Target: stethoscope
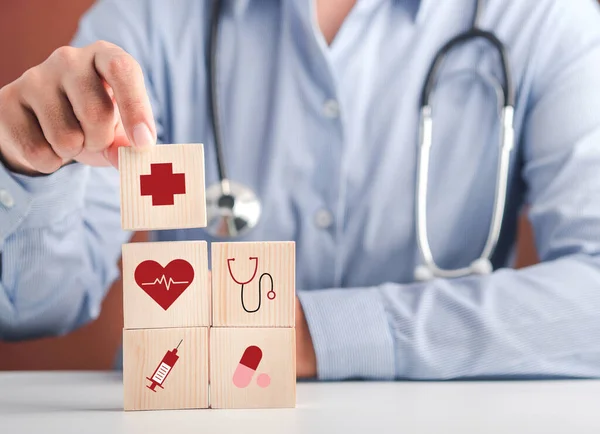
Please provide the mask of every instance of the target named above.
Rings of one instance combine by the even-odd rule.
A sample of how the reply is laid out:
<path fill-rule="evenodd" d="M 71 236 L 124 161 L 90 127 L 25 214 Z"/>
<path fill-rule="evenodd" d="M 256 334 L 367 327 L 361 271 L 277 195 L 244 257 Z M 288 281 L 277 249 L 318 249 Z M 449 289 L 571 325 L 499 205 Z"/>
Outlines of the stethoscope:
<path fill-rule="evenodd" d="M 416 267 L 414 274 L 415 280 L 422 281 L 438 278 L 455 278 L 475 274 L 483 275 L 491 273 L 493 269 L 490 259 L 496 247 L 500 233 L 506 199 L 510 154 L 514 146 L 514 91 L 505 47 L 495 34 L 477 28 L 483 0 L 476 0 L 476 7 L 472 25 L 469 30 L 456 36 L 445 44 L 437 53 L 427 75 L 421 95 L 420 129 L 415 206 L 418 246 L 424 263 Z M 444 269 L 439 267 L 434 260 L 429 241 L 427 229 L 427 189 L 430 153 L 432 144 L 433 124 L 430 97 L 433 91 L 437 75 L 442 63 L 452 49 L 477 39 L 484 39 L 497 50 L 500 60 L 503 78 L 502 91 L 498 95 L 502 108 L 500 114 L 501 126 L 500 153 L 498 161 L 492 217 L 484 247 L 479 257 L 465 267 L 456 269 Z"/>
<path fill-rule="evenodd" d="M 214 143 L 219 181 L 206 189 L 207 223 L 206 231 L 215 238 L 235 238 L 246 234 L 257 225 L 261 214 L 261 203 L 254 191 L 249 187 L 228 178 L 224 158 L 222 132 L 220 120 L 216 79 L 217 75 L 218 35 L 218 27 L 222 0 L 213 0 L 208 43 L 208 73 L 209 101 L 208 110 L 214 137 Z"/>
<path fill-rule="evenodd" d="M 241 285 L 240 293 L 241 301 L 241 305 L 244 311 L 248 313 L 254 313 L 261 309 L 263 287 L 262 283 L 264 278 L 266 277 L 270 283 L 270 289 L 267 293 L 267 298 L 270 300 L 274 300 L 276 296 L 274 289 L 273 280 L 272 276 L 266 272 L 260 275 L 258 285 L 258 299 L 257 306 L 253 309 L 248 309 L 245 303 L 244 290 L 246 285 L 247 285 L 253 281 L 257 273 L 259 262 L 258 257 L 249 257 L 249 261 L 254 261 L 254 270 L 250 278 L 244 281 L 239 280 L 235 277 L 231 267 L 231 262 L 235 262 L 235 258 L 228 258 L 227 261 L 228 270 L 231 278 L 236 284 Z"/>
<path fill-rule="evenodd" d="M 474 19 L 469 30 L 456 36 L 446 43 L 437 53 L 429 70 L 421 93 L 420 130 L 415 205 L 417 240 L 423 263 L 415 268 L 415 280 L 428 280 L 436 277 L 453 278 L 474 274 L 486 274 L 491 272 L 493 268 L 490 260 L 498 241 L 503 217 L 507 188 L 510 153 L 514 145 L 514 91 L 505 47 L 495 34 L 477 27 L 482 6 L 482 0 L 476 0 Z M 497 173 L 492 217 L 486 241 L 480 256 L 468 266 L 457 269 L 445 269 L 438 267 L 433 257 L 427 231 L 427 210 L 426 205 L 430 152 L 432 144 L 433 124 L 430 97 L 434 90 L 439 69 L 451 50 L 475 39 L 485 40 L 497 51 L 500 57 L 503 79 L 501 97 L 501 147 Z M 228 179 L 224 160 L 223 143 L 221 131 L 216 80 L 218 27 L 222 0 L 213 0 L 208 47 L 208 56 L 209 114 L 213 131 L 219 182 L 208 187 L 206 193 L 208 223 L 207 228 L 208 233 L 217 238 L 233 238 L 244 235 L 257 225 L 261 214 L 261 205 L 257 196 L 251 188 Z"/>

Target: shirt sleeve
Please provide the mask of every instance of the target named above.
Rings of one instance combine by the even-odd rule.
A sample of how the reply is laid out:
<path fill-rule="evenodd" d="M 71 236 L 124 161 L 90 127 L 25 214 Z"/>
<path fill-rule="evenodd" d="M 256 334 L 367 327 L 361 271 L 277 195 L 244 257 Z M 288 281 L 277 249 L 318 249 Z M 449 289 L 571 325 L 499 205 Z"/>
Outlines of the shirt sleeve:
<path fill-rule="evenodd" d="M 121 230 L 120 219 L 119 174 L 114 168 L 93 168 L 75 163 L 66 166 L 50 176 L 31 177 L 15 174 L 0 165 L 0 189 L 5 190 L 0 208 L 0 243 L 1 261 L 0 300 L 0 340 L 11 340 L 31 338 L 66 333 L 96 318 L 107 290 L 119 274 L 118 266 L 121 244 L 128 241 L 131 233 Z M 121 46 L 138 60 L 147 78 L 147 89 L 153 88 L 149 70 L 148 56 L 150 39 L 146 33 L 148 25 L 145 1 L 100 1 L 82 18 L 73 46 L 84 46 L 99 40 L 106 40 Z M 149 91 L 156 116 L 158 112 L 153 92 Z M 160 135 L 160 123 L 157 118 L 157 126 Z"/>
<path fill-rule="evenodd" d="M 384 283 L 376 287 L 306 291 L 299 294 L 316 350 L 319 379 L 369 378 L 374 379 L 412 379 L 600 377 L 600 79 L 600 18 L 596 3 L 584 0 L 576 2 L 551 2 L 538 41 L 533 41 L 532 57 L 522 80 L 532 91 L 518 96 L 517 106 L 526 107 L 519 141 L 525 159 L 522 176 L 527 186 L 529 217 L 534 229 L 540 264 L 519 270 L 499 269 L 489 275 L 411 284 Z"/>

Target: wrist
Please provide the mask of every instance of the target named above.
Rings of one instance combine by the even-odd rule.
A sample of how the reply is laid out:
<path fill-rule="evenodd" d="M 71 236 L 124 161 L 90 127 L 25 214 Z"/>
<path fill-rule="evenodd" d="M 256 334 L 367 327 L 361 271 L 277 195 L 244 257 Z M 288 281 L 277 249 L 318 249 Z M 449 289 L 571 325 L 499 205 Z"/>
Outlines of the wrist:
<path fill-rule="evenodd" d="M 396 377 L 396 361 L 395 342 L 389 326 L 389 319 L 378 287 L 366 287 L 362 288 L 334 288 L 304 291 L 299 294 L 302 304 L 305 321 L 309 328 L 317 365 L 316 372 L 320 380 L 369 379 L 390 380 Z"/>
<path fill-rule="evenodd" d="M 19 228 L 24 229 L 47 227 L 58 222 L 64 222 L 66 218 L 75 213 L 80 213 L 84 206 L 84 197 L 87 184 L 90 174 L 89 167 L 81 165 L 69 165 L 54 173 L 42 176 L 30 176 L 13 172 L 4 166 L 0 166 L 0 184 L 13 195 L 15 204 L 10 211 L 11 215 L 20 209 L 23 211 L 19 221 Z"/>
<path fill-rule="evenodd" d="M 317 369 L 316 356 L 309 328 L 300 303 L 298 299 L 296 299 L 296 353 L 297 365 L 296 369 L 298 378 L 315 378 L 317 375 Z"/>

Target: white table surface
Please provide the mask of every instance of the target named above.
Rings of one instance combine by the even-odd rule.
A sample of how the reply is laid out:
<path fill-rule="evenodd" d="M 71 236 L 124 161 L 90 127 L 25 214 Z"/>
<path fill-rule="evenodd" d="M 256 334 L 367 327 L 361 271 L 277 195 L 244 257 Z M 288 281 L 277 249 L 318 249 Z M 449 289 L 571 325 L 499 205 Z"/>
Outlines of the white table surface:
<path fill-rule="evenodd" d="M 14 434 L 27 433 L 109 433 L 148 434 L 155 433 L 178 434 L 192 433 L 281 434 L 308 433 L 415 433 L 448 433 L 471 434 L 521 433 L 560 434 L 600 433 L 600 381 L 486 382 L 394 382 L 299 383 L 297 390 L 297 408 L 260 410 L 199 410 L 122 412 L 122 376 L 117 373 L 89 372 L 62 372 L 10 373 L 0 373 L 0 433 Z"/>

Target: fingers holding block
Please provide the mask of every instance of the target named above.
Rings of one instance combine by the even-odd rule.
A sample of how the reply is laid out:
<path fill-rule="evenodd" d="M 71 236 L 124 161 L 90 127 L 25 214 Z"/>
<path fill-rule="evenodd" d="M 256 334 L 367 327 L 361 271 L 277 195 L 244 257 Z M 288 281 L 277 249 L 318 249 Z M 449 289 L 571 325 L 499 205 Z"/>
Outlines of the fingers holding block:
<path fill-rule="evenodd" d="M 295 323 L 295 242 L 237 242 L 235 243 L 211 243 L 212 259 L 213 311 L 213 326 L 220 327 L 293 327 Z"/>
<path fill-rule="evenodd" d="M 211 348 L 210 360 L 211 366 L 211 408 L 260 408 L 295 407 L 296 403 L 295 330 L 290 328 L 212 328 L 210 332 Z"/>
<path fill-rule="evenodd" d="M 146 152 L 129 147 L 119 147 L 119 166 L 121 186 L 121 205 L 122 227 L 126 230 L 172 229 L 177 228 L 197 228 L 206 226 L 206 214 L 204 160 L 203 144 L 172 144 L 170 145 L 156 145 Z"/>
<path fill-rule="evenodd" d="M 124 410 L 143 410 L 208 408 L 208 328 L 172 328 L 164 329 L 124 330 L 123 341 Z"/>
<path fill-rule="evenodd" d="M 125 244 L 122 249 L 123 267 L 123 292 L 124 328 L 129 329 L 210 326 L 210 282 L 208 274 L 208 256 L 207 243 L 203 241 L 182 241 L 180 242 L 158 242 Z"/>

